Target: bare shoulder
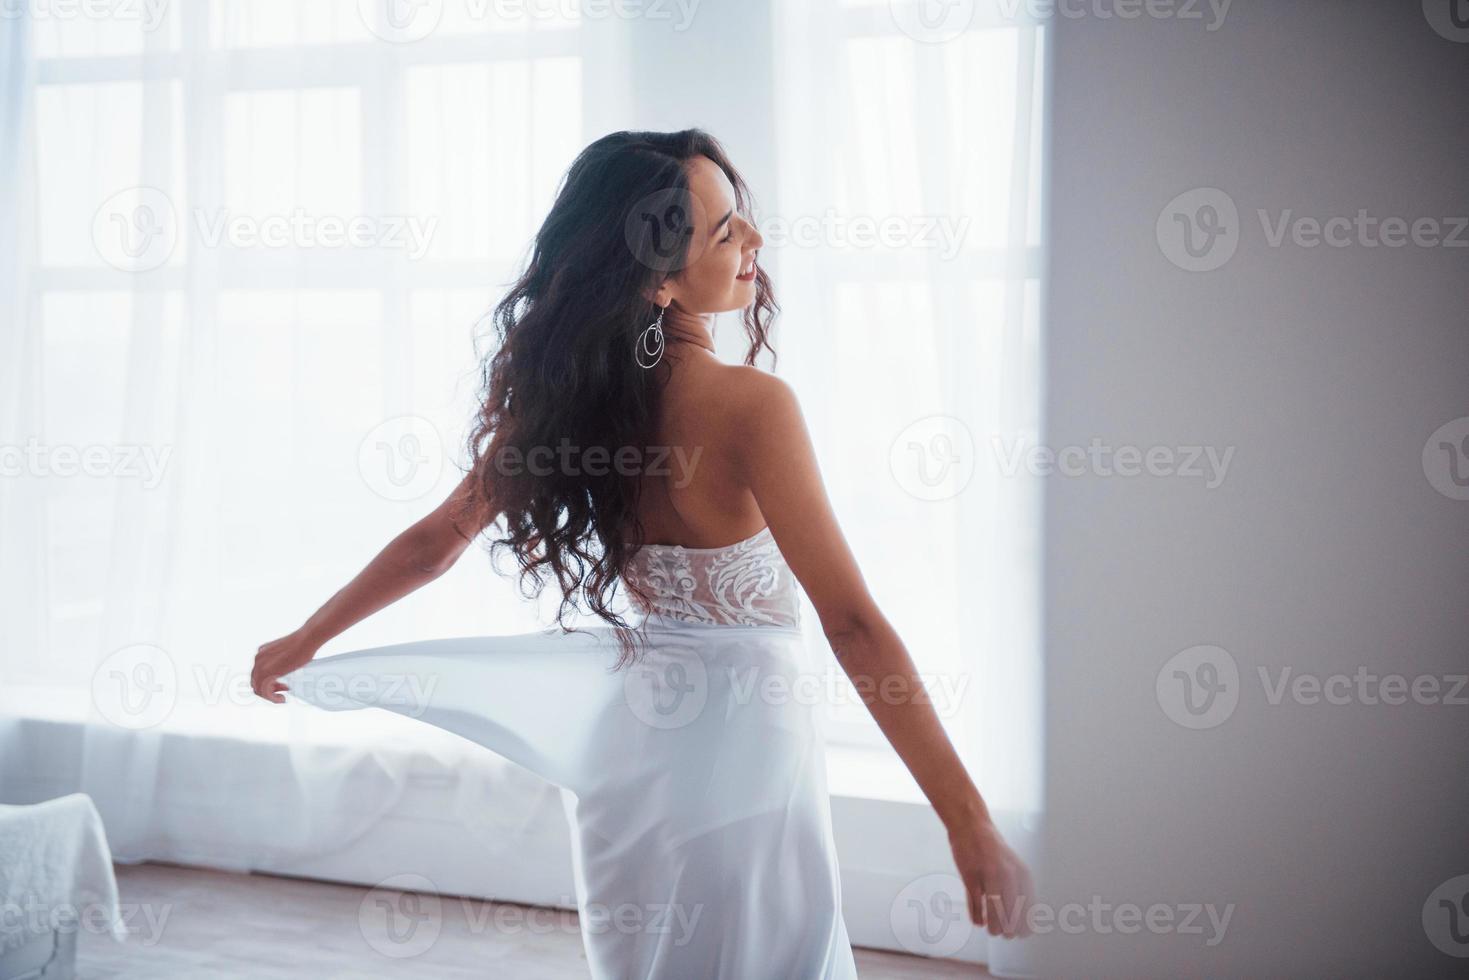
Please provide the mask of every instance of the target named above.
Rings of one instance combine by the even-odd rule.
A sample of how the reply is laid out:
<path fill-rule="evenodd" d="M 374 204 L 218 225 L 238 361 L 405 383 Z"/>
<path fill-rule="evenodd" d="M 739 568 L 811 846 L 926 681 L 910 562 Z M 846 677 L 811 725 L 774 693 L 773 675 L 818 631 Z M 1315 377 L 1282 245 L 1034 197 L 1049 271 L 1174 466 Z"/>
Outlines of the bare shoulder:
<path fill-rule="evenodd" d="M 757 367 L 744 365 L 718 365 L 709 378 L 710 389 L 718 394 L 709 400 L 717 405 L 718 427 L 727 439 L 736 467 L 753 483 L 759 471 L 779 468 L 789 472 L 789 462 L 810 453 L 809 436 L 795 390 L 787 380 Z"/>
<path fill-rule="evenodd" d="M 713 379 L 722 395 L 718 400 L 731 415 L 746 423 L 760 422 L 773 425 L 800 413 L 794 388 L 783 378 L 757 367 L 741 365 L 720 365 Z"/>

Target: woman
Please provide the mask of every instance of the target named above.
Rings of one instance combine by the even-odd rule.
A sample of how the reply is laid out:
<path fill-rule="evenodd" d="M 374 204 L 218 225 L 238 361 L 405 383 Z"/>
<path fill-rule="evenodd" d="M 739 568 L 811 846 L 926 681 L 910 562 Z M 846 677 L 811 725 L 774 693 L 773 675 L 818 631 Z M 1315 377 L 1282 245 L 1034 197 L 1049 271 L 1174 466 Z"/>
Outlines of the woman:
<path fill-rule="evenodd" d="M 807 592 L 838 661 L 946 826 L 973 920 L 994 935 L 1026 935 L 1022 904 L 1032 891 L 1027 869 L 1002 839 L 934 713 L 922 694 L 914 663 L 869 593 L 828 502 L 796 397 L 785 382 L 754 367 L 776 305 L 756 255 L 764 240 L 749 219 L 749 191 L 716 140 L 698 131 L 615 133 L 593 143 L 575 160 L 537 237 L 526 271 L 494 312 L 500 344 L 484 366 L 484 403 L 469 439 L 470 472 L 440 507 L 399 536 L 295 633 L 261 646 L 251 679 L 256 694 L 280 704 L 285 690 L 327 709 L 384 706 L 466 736 L 562 786 L 574 832 L 574 868 L 587 956 L 595 977 L 846 979 L 857 976 L 841 911 L 820 735 L 812 707 L 789 693 L 803 671 L 797 583 Z M 607 625 L 508 637 L 429 641 L 312 660 L 320 646 L 352 625 L 440 576 L 493 524 L 496 549 L 511 551 L 535 594 L 554 575 L 562 596 L 557 621 L 582 602 Z M 714 356 L 713 317 L 739 309 L 750 341 L 744 365 L 727 365 Z M 643 615 L 635 627 L 613 608 L 619 585 Z M 608 923 L 606 908 L 647 910 L 634 928 Z M 420 704 L 402 703 L 393 692 L 432 691 Z M 426 683 L 390 684 L 407 673 Z"/>

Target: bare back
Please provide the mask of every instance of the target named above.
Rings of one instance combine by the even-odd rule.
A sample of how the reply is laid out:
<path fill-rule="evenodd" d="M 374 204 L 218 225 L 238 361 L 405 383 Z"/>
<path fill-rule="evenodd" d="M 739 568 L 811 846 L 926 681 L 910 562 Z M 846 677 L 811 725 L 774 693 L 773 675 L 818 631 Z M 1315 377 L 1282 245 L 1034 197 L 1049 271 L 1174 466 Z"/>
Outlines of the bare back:
<path fill-rule="evenodd" d="M 741 434 L 748 438 L 750 420 L 738 417 L 736 391 L 749 383 L 749 373 L 759 369 L 725 364 L 710 353 L 690 345 L 680 345 L 677 354 L 670 348 L 671 375 L 666 383 L 652 443 L 668 454 L 662 464 L 643 477 L 640 513 L 648 544 L 676 544 L 691 548 L 717 548 L 748 538 L 762 529 L 767 523 L 737 462 L 736 451 Z"/>

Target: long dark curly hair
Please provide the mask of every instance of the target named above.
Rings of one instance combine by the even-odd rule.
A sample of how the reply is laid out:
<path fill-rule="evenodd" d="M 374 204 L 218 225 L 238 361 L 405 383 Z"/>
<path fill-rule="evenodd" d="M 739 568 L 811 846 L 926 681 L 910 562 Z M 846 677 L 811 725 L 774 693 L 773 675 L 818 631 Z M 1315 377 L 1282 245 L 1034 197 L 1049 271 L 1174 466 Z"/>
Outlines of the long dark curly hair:
<path fill-rule="evenodd" d="M 675 132 L 615 132 L 593 142 L 578 155 L 560 183 L 553 205 L 536 235 L 525 270 L 493 310 L 494 346 L 479 368 L 482 403 L 467 438 L 474 506 L 495 517 L 489 546 L 493 562 L 508 549 L 517 560 L 522 593 L 536 599 L 553 576 L 562 594 L 555 621 L 567 633 L 566 616 L 583 606 L 614 627 L 621 651 L 617 668 L 637 658 L 634 627 L 612 608 L 622 584 L 646 604 L 650 598 L 623 577 L 629 562 L 646 541 L 638 510 L 642 483 L 634 467 L 594 466 L 523 465 L 537 449 L 542 459 L 568 445 L 583 459 L 617 459 L 619 451 L 650 452 L 669 362 L 645 369 L 634 355 L 641 336 L 660 311 L 651 298 L 666 278 L 677 278 L 690 260 L 690 218 L 699 206 L 691 193 L 685 164 L 702 154 L 722 169 L 734 190 L 739 214 L 751 216 L 750 191 L 718 141 L 699 128 Z M 753 365 L 762 348 L 775 353 L 768 340 L 778 306 L 762 266 L 756 273 L 756 300 L 741 313 L 749 344 L 743 363 Z"/>

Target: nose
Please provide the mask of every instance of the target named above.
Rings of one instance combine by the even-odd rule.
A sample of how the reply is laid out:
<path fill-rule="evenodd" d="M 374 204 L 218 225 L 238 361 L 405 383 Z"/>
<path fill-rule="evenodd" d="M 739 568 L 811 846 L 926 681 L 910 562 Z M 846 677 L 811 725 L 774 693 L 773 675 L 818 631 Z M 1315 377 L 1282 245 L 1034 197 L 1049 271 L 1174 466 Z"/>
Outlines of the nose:
<path fill-rule="evenodd" d="M 754 249 L 760 248 L 764 242 L 763 237 L 760 233 L 758 228 L 752 221 L 749 225 L 750 232 L 747 243 L 749 248 Z"/>

